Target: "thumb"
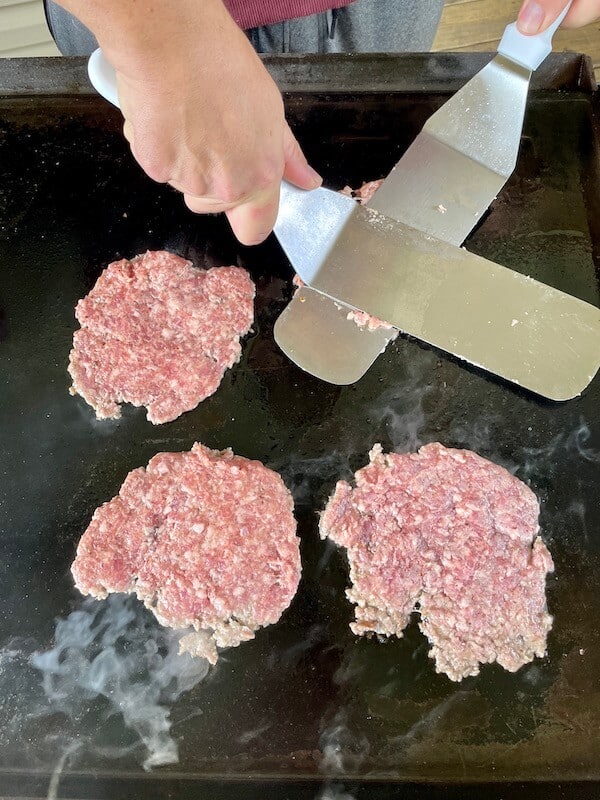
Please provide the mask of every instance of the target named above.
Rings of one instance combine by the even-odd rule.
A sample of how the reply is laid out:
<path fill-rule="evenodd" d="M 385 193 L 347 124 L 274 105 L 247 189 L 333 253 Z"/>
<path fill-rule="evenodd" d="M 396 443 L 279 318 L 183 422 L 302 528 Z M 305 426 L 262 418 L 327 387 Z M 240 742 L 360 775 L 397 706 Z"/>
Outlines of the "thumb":
<path fill-rule="evenodd" d="M 520 9 L 517 20 L 517 27 L 520 32 L 527 35 L 534 35 L 543 32 L 549 25 L 553 23 L 566 6 L 567 4 L 566 0 L 525 0 Z"/>
<path fill-rule="evenodd" d="M 314 189 L 321 185 L 322 181 L 321 177 L 308 163 L 297 141 L 288 125 L 286 123 L 284 134 L 284 156 L 285 162 L 283 178 L 293 184 L 301 188 L 309 190 Z"/>

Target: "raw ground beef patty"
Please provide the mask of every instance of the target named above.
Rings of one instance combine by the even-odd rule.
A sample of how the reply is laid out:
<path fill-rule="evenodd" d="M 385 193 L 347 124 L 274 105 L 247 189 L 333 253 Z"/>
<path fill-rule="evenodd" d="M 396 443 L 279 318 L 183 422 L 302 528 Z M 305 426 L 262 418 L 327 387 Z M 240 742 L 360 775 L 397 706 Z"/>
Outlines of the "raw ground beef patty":
<path fill-rule="evenodd" d="M 190 262 L 171 253 L 158 251 L 111 263 L 103 272 L 91 292 L 77 304 L 75 314 L 82 327 L 75 332 L 69 367 L 73 383 L 71 393 L 80 395 L 94 408 L 99 419 L 121 417 L 119 403 L 128 402 L 136 406 L 146 406 L 148 419 L 156 424 L 173 420 L 216 391 L 226 370 L 238 361 L 241 353 L 240 338 L 249 331 L 253 321 L 253 302 L 255 287 L 245 270 L 235 267 L 218 267 L 207 271 L 194 268 Z"/>
<path fill-rule="evenodd" d="M 347 549 L 352 586 L 346 593 L 356 607 L 352 630 L 359 635 L 369 633 L 401 636 L 414 609 L 420 611 L 420 628 L 429 638 L 436 669 L 456 681 L 479 672 L 479 665 L 496 661 L 511 672 L 546 652 L 546 636 L 552 625 L 545 598 L 546 574 L 554 569 L 550 553 L 538 535 L 539 504 L 531 489 L 504 469 L 469 451 L 445 448 L 440 444 L 429 444 L 414 454 L 383 454 L 379 444 L 370 452 L 370 464 L 355 473 L 356 488 L 340 480 L 319 521 L 321 534 Z"/>
<path fill-rule="evenodd" d="M 292 498 L 279 475 L 258 462 L 234 455 L 231 451 L 216 452 L 196 443 L 190 452 L 157 454 L 146 467 L 133 470 L 126 478 L 117 496 L 97 509 L 79 543 L 72 571 L 78 590 L 101 599 L 114 592 L 135 593 L 151 609 L 161 624 L 178 629 L 192 627 L 196 630 L 181 638 L 181 649 L 217 662 L 217 646 L 229 648 L 254 637 L 256 629 L 276 622 L 294 597 L 300 578 L 301 567 Z"/>

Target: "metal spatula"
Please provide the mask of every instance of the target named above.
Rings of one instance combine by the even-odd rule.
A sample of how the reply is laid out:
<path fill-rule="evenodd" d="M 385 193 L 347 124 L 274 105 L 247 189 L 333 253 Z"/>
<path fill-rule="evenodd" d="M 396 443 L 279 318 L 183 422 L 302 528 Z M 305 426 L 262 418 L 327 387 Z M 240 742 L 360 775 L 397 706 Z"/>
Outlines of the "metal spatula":
<path fill-rule="evenodd" d="M 321 188 L 307 193 L 284 183 L 279 216 L 275 228 L 279 241 L 300 277 L 320 293 L 388 321 L 405 332 L 547 398 L 564 401 L 581 393 L 600 367 L 600 310 L 585 302 L 382 215 L 338 193 Z"/>
<path fill-rule="evenodd" d="M 517 158 L 531 73 L 551 51 L 552 37 L 568 11 L 569 3 L 554 24 L 539 36 L 525 36 L 519 33 L 514 22 L 507 27 L 498 48 L 499 54 L 434 114 L 368 204 L 370 208 L 448 242 L 459 245 L 465 240 L 513 172 Z M 307 286 L 288 305 L 275 324 L 274 335 L 279 347 L 300 367 L 322 379 L 337 384 L 350 383 L 362 377 L 395 333 L 384 329 L 372 331 L 359 330 L 347 317 L 349 309 L 325 302 Z"/>

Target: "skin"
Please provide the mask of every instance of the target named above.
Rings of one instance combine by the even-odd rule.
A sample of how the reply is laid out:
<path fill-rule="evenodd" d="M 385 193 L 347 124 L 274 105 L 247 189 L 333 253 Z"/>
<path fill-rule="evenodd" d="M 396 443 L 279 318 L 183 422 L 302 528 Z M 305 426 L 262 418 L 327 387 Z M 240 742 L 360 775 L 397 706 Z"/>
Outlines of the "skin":
<path fill-rule="evenodd" d="M 246 245 L 258 244 L 271 233 L 277 214 L 282 177 L 303 189 L 315 189 L 322 180 L 310 167 L 285 120 L 281 94 L 242 31 L 237 26 L 219 0 L 61 0 L 61 4 L 91 29 L 116 71 L 120 106 L 124 116 L 124 132 L 136 160 L 151 178 L 180 190 L 189 209 L 199 213 L 225 212 L 238 239 Z"/>
<path fill-rule="evenodd" d="M 519 30 L 526 34 L 534 34 L 542 32 L 555 20 L 566 5 L 566 0 L 525 0 L 520 10 L 517 21 Z M 577 28 L 582 27 L 600 18 L 600 0 L 575 0 L 561 26 L 567 28 Z"/>
<path fill-rule="evenodd" d="M 117 73 L 119 100 L 124 117 L 124 132 L 136 160 L 150 177 L 180 190 L 188 207 L 196 213 L 225 212 L 238 239 L 246 245 L 260 244 L 271 232 L 277 215 L 281 178 L 307 190 L 318 187 L 322 180 L 308 164 L 285 119 L 282 99 L 279 91 L 242 31 L 237 27 L 220 0 L 59 0 L 61 4 L 92 30 Z M 525 0 L 517 20 L 522 33 L 538 33 L 551 24 L 565 6 L 565 0 Z M 600 18 L 600 0 L 575 0 L 563 26 L 578 27 Z"/>

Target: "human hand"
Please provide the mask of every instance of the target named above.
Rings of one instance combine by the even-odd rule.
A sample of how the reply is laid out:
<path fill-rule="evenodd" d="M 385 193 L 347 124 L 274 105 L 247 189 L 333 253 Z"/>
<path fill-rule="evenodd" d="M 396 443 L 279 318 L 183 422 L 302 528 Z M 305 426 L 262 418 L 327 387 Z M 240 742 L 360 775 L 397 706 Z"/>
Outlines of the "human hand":
<path fill-rule="evenodd" d="M 542 32 L 555 20 L 566 5 L 566 0 L 525 0 L 520 10 L 517 20 L 517 26 L 521 33 L 533 35 Z M 600 0 L 575 0 L 561 25 L 566 28 L 575 28 L 582 27 L 600 18 Z"/>
<path fill-rule="evenodd" d="M 270 234 L 278 213 L 280 187 L 282 178 L 304 189 L 315 189 L 322 180 L 309 166 L 285 119 L 282 96 L 244 34 L 233 21 L 220 0 L 173 0 L 157 3 L 151 0 L 72 0 L 60 1 L 94 31 L 99 43 L 116 72 L 119 103 L 125 119 L 124 132 L 136 160 L 150 177 L 180 190 L 189 209 L 199 213 L 225 212 L 238 239 L 245 244 L 257 244 Z"/>

